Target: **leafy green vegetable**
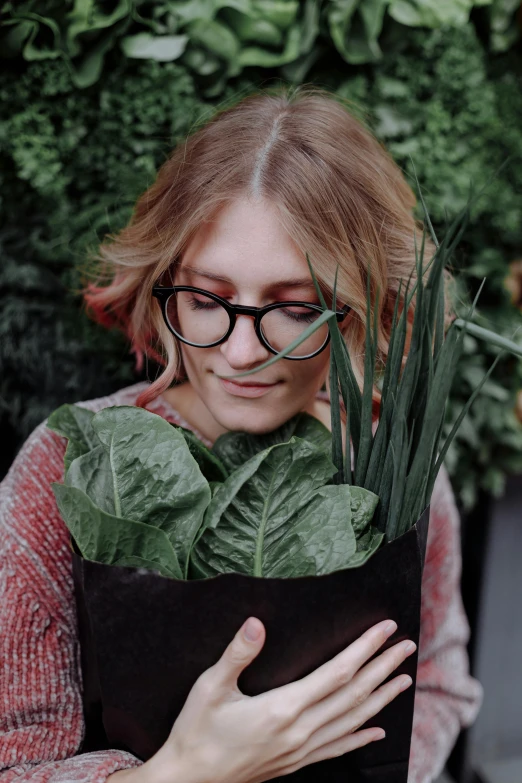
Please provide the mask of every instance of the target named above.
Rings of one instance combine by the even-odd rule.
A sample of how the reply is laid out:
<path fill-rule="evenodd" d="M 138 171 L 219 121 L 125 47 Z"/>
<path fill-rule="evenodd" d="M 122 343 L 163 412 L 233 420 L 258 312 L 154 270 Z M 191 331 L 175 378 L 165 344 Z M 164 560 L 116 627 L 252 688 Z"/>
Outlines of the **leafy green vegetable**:
<path fill-rule="evenodd" d="M 244 432 L 229 432 L 219 437 L 212 447 L 211 453 L 217 457 L 229 472 L 242 466 L 246 461 L 259 452 L 271 446 L 289 441 L 293 436 L 309 441 L 328 452 L 331 447 L 331 435 L 329 430 L 313 416 L 305 413 L 300 413 L 290 419 L 273 432 L 254 436 Z"/>
<path fill-rule="evenodd" d="M 65 404 L 54 411 L 48 419 L 48 427 L 69 440 L 64 460 L 65 470 L 67 471 L 74 459 L 84 454 L 97 445 L 98 441 L 92 428 L 92 419 L 95 413 L 79 406 L 72 406 Z"/>
<path fill-rule="evenodd" d="M 346 486 L 324 486 L 335 473 L 335 467 L 324 450 L 309 442 L 293 436 L 289 442 L 272 446 L 256 454 L 234 472 L 216 492 L 207 511 L 204 528 L 198 537 L 191 555 L 191 574 L 197 577 L 207 577 L 232 569 L 257 576 L 285 577 L 318 574 L 350 566 L 357 549 L 356 536 L 352 525 L 351 488 Z M 368 527 L 379 498 L 361 489 L 354 504 L 360 532 Z"/>
<path fill-rule="evenodd" d="M 214 451 L 207 448 L 195 435 L 192 431 L 182 427 L 178 427 L 186 442 L 192 455 L 196 461 L 202 473 L 209 482 L 223 482 L 228 476 L 228 471 L 224 463 Z"/>
<path fill-rule="evenodd" d="M 87 434 L 90 444 L 96 439 L 98 444 L 72 462 L 65 475 L 65 486 L 83 491 L 101 512 L 148 525 L 163 531 L 172 545 L 183 573 L 187 573 L 189 550 L 203 520 L 204 512 L 210 501 L 210 488 L 188 448 L 184 436 L 160 416 L 132 406 L 117 406 L 103 409 L 91 418 L 92 432 Z M 81 424 L 85 423 L 84 411 L 77 406 L 69 406 L 68 421 L 63 411 L 55 420 L 50 416 L 48 424 L 52 429 L 56 420 L 63 428 L 67 423 L 70 434 L 77 434 Z M 107 531 L 116 534 L 121 529 L 114 526 Z M 104 518 L 98 516 L 92 524 L 101 524 Z M 81 542 L 76 539 L 79 547 L 83 554 Z M 74 427 L 74 416 L 78 427 Z M 59 485 L 53 484 L 53 491 Z"/>
<path fill-rule="evenodd" d="M 292 576 L 320 574 L 362 564 L 377 548 L 384 537 L 370 525 L 379 497 L 365 489 L 328 484 L 336 470 L 329 456 L 331 437 L 329 431 L 313 417 L 301 413 L 270 434 L 256 435 L 231 432 L 221 437 L 211 451 L 189 431 L 174 426 L 153 413 L 131 406 L 107 407 L 95 414 L 76 405 L 63 405 L 48 418 L 49 428 L 70 439 L 67 450 L 77 449 L 77 456 L 66 464 L 64 484 L 53 483 L 53 490 L 61 513 L 83 557 L 107 564 L 146 567 L 172 578 L 201 578 L 232 570 L 259 576 Z"/>
<path fill-rule="evenodd" d="M 141 522 L 114 516 L 102 510 L 80 489 L 55 483 L 53 489 L 60 512 L 66 521 L 80 551 L 86 559 L 108 564 L 126 566 L 138 566 L 160 571 L 162 575 L 182 579 L 182 572 L 173 547 L 166 534 L 161 530 Z"/>

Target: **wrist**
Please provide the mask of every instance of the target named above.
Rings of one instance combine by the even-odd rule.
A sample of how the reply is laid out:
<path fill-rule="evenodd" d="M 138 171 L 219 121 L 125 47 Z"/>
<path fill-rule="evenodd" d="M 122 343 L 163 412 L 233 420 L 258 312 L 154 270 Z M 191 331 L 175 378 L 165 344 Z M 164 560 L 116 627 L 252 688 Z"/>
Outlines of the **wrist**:
<path fill-rule="evenodd" d="M 202 783 L 201 779 L 197 777 L 197 771 L 190 764 L 185 763 L 168 741 L 159 751 L 140 767 L 134 769 L 125 771 L 139 773 L 139 777 L 126 781 L 124 780 L 120 783 Z"/>
<path fill-rule="evenodd" d="M 142 783 L 141 779 L 137 776 L 142 767 L 142 764 L 138 767 L 132 767 L 119 770 L 110 774 L 106 779 L 105 783 Z"/>

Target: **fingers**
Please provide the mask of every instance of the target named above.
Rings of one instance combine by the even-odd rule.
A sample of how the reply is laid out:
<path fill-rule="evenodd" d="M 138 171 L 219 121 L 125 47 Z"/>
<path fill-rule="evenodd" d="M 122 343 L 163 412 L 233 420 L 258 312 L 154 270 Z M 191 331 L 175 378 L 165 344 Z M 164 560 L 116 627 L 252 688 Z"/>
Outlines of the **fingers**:
<path fill-rule="evenodd" d="M 416 646 L 410 639 L 396 644 L 382 653 L 359 670 L 349 683 L 319 702 L 307 709 L 302 715 L 302 719 L 306 721 L 310 726 L 315 727 L 326 725 L 336 718 L 363 704 L 377 687 L 386 680 L 389 676 L 404 660 L 415 652 Z"/>
<path fill-rule="evenodd" d="M 367 721 L 378 713 L 412 683 L 412 678 L 402 675 L 382 686 L 368 697 L 364 703 L 337 719 L 321 727 L 304 741 L 293 743 L 293 751 L 286 755 L 284 759 L 286 773 L 310 763 L 346 753 L 356 748 L 382 738 L 383 734 L 382 729 L 372 728 L 356 731 Z M 294 737 L 301 739 L 307 736 L 307 730 L 301 725 L 297 724 L 294 728 Z"/>
<path fill-rule="evenodd" d="M 293 760 L 289 765 L 278 771 L 278 775 L 287 775 L 307 765 L 330 758 L 340 756 L 359 748 L 384 738 L 385 734 L 381 728 L 369 728 L 340 738 L 321 747 L 310 750 L 297 760 Z"/>
<path fill-rule="evenodd" d="M 312 734 L 309 741 L 312 750 L 336 741 L 350 733 L 355 732 L 368 720 L 376 715 L 405 689 L 411 686 L 412 678 L 406 675 L 400 675 L 371 693 L 363 703 L 325 725 L 321 725 L 319 729 Z"/>
<path fill-rule="evenodd" d="M 264 625 L 258 618 L 249 617 L 227 647 L 219 660 L 202 675 L 206 678 L 211 678 L 214 688 L 237 688 L 237 681 L 242 671 L 252 662 L 262 649 L 266 636 Z"/>
<path fill-rule="evenodd" d="M 349 682 L 364 663 L 375 654 L 385 641 L 397 628 L 396 623 L 390 620 L 386 620 L 372 627 L 336 656 L 302 679 L 281 688 L 285 696 L 297 705 L 298 710 L 302 711 L 334 692 Z"/>

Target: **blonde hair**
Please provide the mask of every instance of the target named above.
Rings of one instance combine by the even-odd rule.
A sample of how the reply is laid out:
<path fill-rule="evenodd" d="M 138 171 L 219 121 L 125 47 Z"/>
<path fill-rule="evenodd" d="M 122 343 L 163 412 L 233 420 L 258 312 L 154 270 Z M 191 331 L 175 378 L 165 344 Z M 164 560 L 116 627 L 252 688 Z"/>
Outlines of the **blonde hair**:
<path fill-rule="evenodd" d="M 121 329 L 129 338 L 140 369 L 145 355 L 163 366 L 163 372 L 137 399 L 138 406 L 144 407 L 180 378 L 181 362 L 177 341 L 164 324 L 160 309 L 150 290 L 157 281 L 171 274 L 183 251 L 202 222 L 212 219 L 218 209 L 237 197 L 264 198 L 277 207 L 282 224 L 299 248 L 308 254 L 324 291 L 331 292 L 338 264 L 338 302 L 350 305 L 353 311 L 345 337 L 358 383 L 363 384 L 367 270 L 370 269 L 372 310 L 379 287 L 377 361 L 382 367 L 387 355 L 392 314 L 401 280 L 406 281 L 415 265 L 415 232 L 419 238 L 423 225 L 412 216 L 417 199 L 396 163 L 363 123 L 352 114 L 347 101 L 321 87 L 306 85 L 258 90 L 217 111 L 212 118 L 193 131 L 159 169 L 156 180 L 138 199 L 129 224 L 115 235 L 108 235 L 95 256 L 97 278 L 82 289 L 88 314 L 103 325 Z M 430 258 L 434 249 L 429 240 L 425 258 Z M 411 327 L 414 300 L 407 315 Z M 380 394 L 376 387 L 373 401 L 378 405 Z"/>

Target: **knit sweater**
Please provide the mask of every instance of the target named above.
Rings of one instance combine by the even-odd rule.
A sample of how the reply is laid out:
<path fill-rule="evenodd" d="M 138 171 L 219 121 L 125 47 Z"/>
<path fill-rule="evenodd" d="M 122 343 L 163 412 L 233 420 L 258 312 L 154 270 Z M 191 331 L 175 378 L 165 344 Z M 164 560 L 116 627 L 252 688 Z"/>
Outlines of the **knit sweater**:
<path fill-rule="evenodd" d="M 0 486 L 0 783 L 103 783 L 112 772 L 142 764 L 131 753 L 115 750 L 79 753 L 84 733 L 81 672 L 68 531 L 60 516 L 50 483 L 63 481 L 63 459 L 67 441 L 47 428 L 45 420 L 29 435 Z M 421 629 L 413 731 L 408 783 L 429 783 L 440 774 L 461 728 L 474 722 L 484 695 L 480 683 L 469 675 L 466 647 L 469 629 L 460 594 L 461 563 L 458 513 L 447 473 L 443 467 L 437 477 L 431 502 L 429 531 L 422 585 Z M 133 405 L 148 382 L 139 382 L 106 397 L 77 403 L 93 412 L 112 405 Z M 161 395 L 147 407 L 172 423 L 190 427 Z"/>

